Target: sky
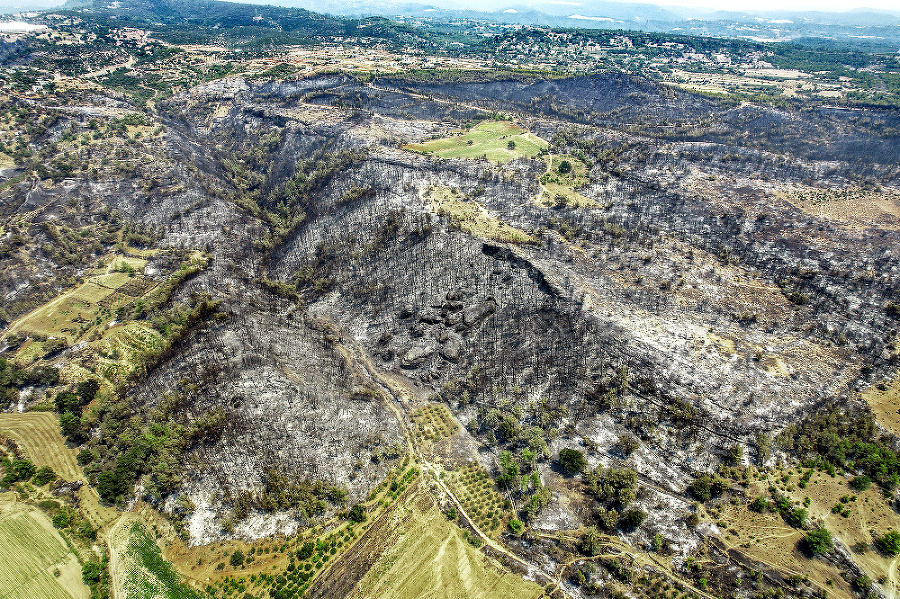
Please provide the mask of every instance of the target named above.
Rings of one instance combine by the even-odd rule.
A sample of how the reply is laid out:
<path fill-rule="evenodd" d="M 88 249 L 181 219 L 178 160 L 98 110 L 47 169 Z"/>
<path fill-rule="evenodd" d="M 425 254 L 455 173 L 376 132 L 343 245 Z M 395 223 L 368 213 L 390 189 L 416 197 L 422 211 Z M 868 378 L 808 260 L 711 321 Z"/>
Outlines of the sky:
<path fill-rule="evenodd" d="M 647 0 L 633 0 L 631 1 L 663 6 L 672 5 L 707 8 L 719 10 L 787 11 L 827 11 L 842 12 L 859 8 L 869 8 L 896 11 L 900 11 L 900 1 L 896 0 L 756 0 L 734 0 L 727 2 L 712 0 L 686 0 L 682 1 L 672 0 L 653 1 Z"/>
<path fill-rule="evenodd" d="M 629 2 L 670 6 L 696 7 L 713 10 L 760 11 L 828 11 L 841 12 L 861 8 L 882 9 L 900 13 L 900 0 L 725 0 L 626 0 Z M 436 4 L 456 4 L 468 8 L 493 10 L 502 5 L 522 5 L 531 6 L 539 10 L 541 5 L 555 5 L 572 6 L 573 10 L 590 3 L 576 0 L 464 0 L 457 2 L 447 0 Z M 426 4 L 429 0 L 417 0 Z"/>
<path fill-rule="evenodd" d="M 832 11 L 839 12 L 861 8 L 869 8 L 887 10 L 900 14 L 900 0 L 656 0 L 626 0 L 629 2 L 670 6 L 694 7 L 710 10 L 759 11 Z M 411 3 L 426 4 L 482 10 L 494 10 L 512 5 L 531 6 L 538 10 L 545 5 L 571 6 L 576 14 L 579 7 L 584 8 L 591 3 L 590 0 L 401 0 L 385 0 L 385 4 L 395 4 L 407 1 Z M 44 8 L 62 4 L 65 0 L 0 0 L 0 14 L 14 12 L 25 9 Z M 290 5 L 296 3 L 289 0 L 249 0 L 253 3 L 263 4 Z"/>

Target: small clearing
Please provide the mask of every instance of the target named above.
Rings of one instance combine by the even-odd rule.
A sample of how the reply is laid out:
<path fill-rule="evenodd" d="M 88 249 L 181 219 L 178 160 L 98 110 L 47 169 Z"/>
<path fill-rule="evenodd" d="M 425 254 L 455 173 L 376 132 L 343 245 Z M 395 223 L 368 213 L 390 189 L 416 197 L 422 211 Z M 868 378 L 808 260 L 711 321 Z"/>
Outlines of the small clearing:
<path fill-rule="evenodd" d="M 407 145 L 405 149 L 421 152 L 432 153 L 443 158 L 485 158 L 494 162 L 503 163 L 522 157 L 534 157 L 549 146 L 547 142 L 508 121 L 485 121 L 456 136 L 432 140 L 423 143 Z"/>
<path fill-rule="evenodd" d="M 583 195 L 576 190 L 590 184 L 586 166 L 577 157 L 566 155 L 546 155 L 544 159 L 548 170 L 540 177 L 541 191 L 537 198 L 538 204 L 556 208 L 568 207 L 585 208 L 594 208 L 598 206 L 596 201 Z"/>
<path fill-rule="evenodd" d="M 871 387 L 862 395 L 872 409 L 879 423 L 895 435 L 900 435 L 900 376 L 898 376 L 890 383 L 884 383 Z"/>
<path fill-rule="evenodd" d="M 481 205 L 462 196 L 457 195 L 454 191 L 446 188 L 438 188 L 433 190 L 428 200 L 429 207 L 433 212 L 449 218 L 451 225 L 478 237 L 508 243 L 538 243 L 536 238 L 517 228 L 507 225 L 487 212 Z"/>

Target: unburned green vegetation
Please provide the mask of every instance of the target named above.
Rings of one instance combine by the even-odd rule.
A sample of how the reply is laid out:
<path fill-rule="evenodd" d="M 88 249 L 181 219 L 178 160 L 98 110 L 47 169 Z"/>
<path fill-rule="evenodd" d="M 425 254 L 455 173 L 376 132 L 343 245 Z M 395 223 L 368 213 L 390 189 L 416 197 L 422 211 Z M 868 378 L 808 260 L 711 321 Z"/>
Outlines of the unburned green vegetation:
<path fill-rule="evenodd" d="M 475 525 L 486 534 L 490 536 L 495 536 L 502 532 L 512 515 L 510 511 L 511 504 L 501 496 L 497 487 L 490 475 L 476 463 L 471 463 L 451 472 L 445 480 L 452 490 Z"/>
<path fill-rule="evenodd" d="M 545 155 L 544 159 L 547 165 L 547 171 L 540 177 L 541 191 L 537 199 L 538 203 L 553 208 L 575 207 L 580 208 L 593 208 L 598 206 L 596 201 L 583 195 L 577 191 L 590 183 L 590 178 L 586 165 L 579 158 L 569 155 Z"/>
<path fill-rule="evenodd" d="M 120 583 L 127 599 L 154 599 L 161 597 L 168 599 L 200 599 L 202 595 L 182 582 L 181 578 L 170 563 L 164 559 L 157 543 L 142 524 L 136 523 L 129 528 L 126 550 L 130 565 L 126 570 L 127 578 Z"/>
<path fill-rule="evenodd" d="M 878 431 L 874 417 L 869 413 L 854 414 L 836 407 L 831 407 L 809 417 L 798 424 L 789 425 L 777 438 L 780 445 L 805 457 L 821 460 L 826 467 L 865 474 L 886 490 L 893 490 L 900 486 L 900 455 L 892 447 L 891 439 Z"/>
<path fill-rule="evenodd" d="M 520 157 L 534 157 L 547 147 L 547 142 L 530 133 L 526 132 L 520 127 L 508 121 L 483 121 L 457 136 L 433 140 L 407 146 L 410 150 L 434 154 L 443 158 L 484 158 L 501 164 Z"/>

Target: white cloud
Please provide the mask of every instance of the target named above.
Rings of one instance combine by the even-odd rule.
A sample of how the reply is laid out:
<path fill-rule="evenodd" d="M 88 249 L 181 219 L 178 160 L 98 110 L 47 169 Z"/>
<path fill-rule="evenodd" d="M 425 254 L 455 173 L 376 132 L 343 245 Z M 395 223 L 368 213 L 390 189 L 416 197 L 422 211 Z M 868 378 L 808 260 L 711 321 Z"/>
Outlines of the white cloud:
<path fill-rule="evenodd" d="M 567 17 L 571 19 L 583 20 L 600 21 L 613 22 L 614 19 L 606 17 L 585 16 L 583 15 L 574 14 Z"/>

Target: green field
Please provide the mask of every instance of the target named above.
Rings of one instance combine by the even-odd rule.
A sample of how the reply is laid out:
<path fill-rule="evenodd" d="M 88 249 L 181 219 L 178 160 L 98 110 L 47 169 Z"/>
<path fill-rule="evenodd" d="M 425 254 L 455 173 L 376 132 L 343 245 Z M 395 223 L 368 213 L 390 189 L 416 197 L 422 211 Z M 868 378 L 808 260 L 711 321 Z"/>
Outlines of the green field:
<path fill-rule="evenodd" d="M 589 180 L 586 165 L 573 156 L 565 155 L 551 155 L 543 157 L 547 166 L 547 171 L 540 177 L 541 191 L 538 197 L 538 204 L 558 208 L 565 207 L 592 208 L 598 206 L 595 201 L 575 191 L 588 184 Z M 565 160 L 572 167 L 568 173 L 560 173 L 560 164 Z"/>
<path fill-rule="evenodd" d="M 171 564 L 163 558 L 156 542 L 148 533 L 143 524 L 133 523 L 124 531 L 127 536 L 124 555 L 118 556 L 123 562 L 117 573 L 125 578 L 117 581 L 117 597 L 132 599 L 199 599 L 201 594 L 182 583 L 181 578 Z"/>
<path fill-rule="evenodd" d="M 7 501 L 0 504 L 0 599 L 82 599 L 90 596 L 89 589 L 81 582 L 81 568 L 75 556 L 44 514 L 40 511 Z"/>
<path fill-rule="evenodd" d="M 512 123 L 505 121 L 484 121 L 461 135 L 428 141 L 420 144 L 410 144 L 406 149 L 422 152 L 432 153 L 443 158 L 478 158 L 485 157 L 489 160 L 502 163 L 521 157 L 533 157 L 548 146 L 547 142 Z M 514 148 L 509 148 L 510 142 L 514 143 Z"/>

